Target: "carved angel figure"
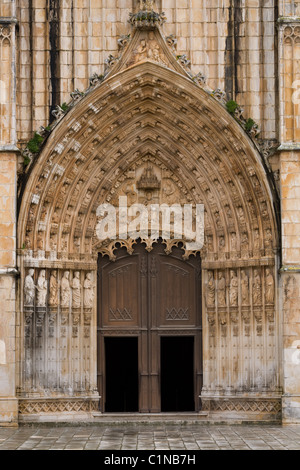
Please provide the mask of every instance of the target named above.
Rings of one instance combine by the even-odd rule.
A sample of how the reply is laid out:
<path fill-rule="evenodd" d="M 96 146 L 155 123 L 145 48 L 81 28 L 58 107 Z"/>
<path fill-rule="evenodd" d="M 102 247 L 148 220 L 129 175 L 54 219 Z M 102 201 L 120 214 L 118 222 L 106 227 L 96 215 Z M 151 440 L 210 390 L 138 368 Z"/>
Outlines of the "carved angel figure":
<path fill-rule="evenodd" d="M 30 269 L 25 279 L 24 289 L 25 301 L 25 306 L 33 306 L 34 302 L 35 292 L 36 287 L 35 286 L 33 278 L 34 274 L 34 269 Z"/>

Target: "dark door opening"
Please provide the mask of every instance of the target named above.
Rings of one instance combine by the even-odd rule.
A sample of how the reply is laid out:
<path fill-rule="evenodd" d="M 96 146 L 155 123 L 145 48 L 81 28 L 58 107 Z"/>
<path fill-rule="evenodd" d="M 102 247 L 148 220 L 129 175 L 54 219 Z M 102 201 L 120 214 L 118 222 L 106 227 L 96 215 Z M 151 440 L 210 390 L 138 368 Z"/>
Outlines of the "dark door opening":
<path fill-rule="evenodd" d="M 105 412 L 137 412 L 139 408 L 138 373 L 138 338 L 105 338 L 106 376 L 106 399 Z"/>
<path fill-rule="evenodd" d="M 180 412 L 195 411 L 194 386 L 194 337 L 161 337 L 161 412 Z"/>

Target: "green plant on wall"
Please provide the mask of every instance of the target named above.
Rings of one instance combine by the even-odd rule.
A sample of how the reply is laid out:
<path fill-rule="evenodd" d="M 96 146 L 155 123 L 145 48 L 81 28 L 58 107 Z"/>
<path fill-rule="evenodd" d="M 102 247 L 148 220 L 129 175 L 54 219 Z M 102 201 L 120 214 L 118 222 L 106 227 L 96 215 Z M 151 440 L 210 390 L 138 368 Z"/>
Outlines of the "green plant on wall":
<path fill-rule="evenodd" d="M 41 135 L 36 132 L 34 135 L 34 137 L 28 142 L 27 147 L 30 152 L 34 154 L 38 153 L 40 149 L 42 142 L 43 144 L 44 139 Z"/>
<path fill-rule="evenodd" d="M 234 100 L 229 100 L 226 104 L 227 111 L 231 114 L 234 114 L 236 110 L 239 106 Z"/>

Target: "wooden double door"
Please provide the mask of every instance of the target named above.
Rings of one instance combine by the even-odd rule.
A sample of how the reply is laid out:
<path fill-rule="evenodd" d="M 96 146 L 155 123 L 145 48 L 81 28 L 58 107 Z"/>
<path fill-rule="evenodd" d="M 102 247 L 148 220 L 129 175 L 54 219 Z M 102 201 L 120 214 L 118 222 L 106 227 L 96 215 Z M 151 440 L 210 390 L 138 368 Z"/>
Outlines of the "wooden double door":
<path fill-rule="evenodd" d="M 138 243 L 132 255 L 128 254 L 125 248 L 118 249 L 114 263 L 105 258 L 98 259 L 98 386 L 102 412 L 176 412 L 199 411 L 201 406 L 199 397 L 201 392 L 203 379 L 202 364 L 201 274 L 201 256 L 183 260 L 183 250 L 174 246 L 171 254 L 166 255 L 164 243 L 158 242 L 149 253 L 143 243 Z"/>

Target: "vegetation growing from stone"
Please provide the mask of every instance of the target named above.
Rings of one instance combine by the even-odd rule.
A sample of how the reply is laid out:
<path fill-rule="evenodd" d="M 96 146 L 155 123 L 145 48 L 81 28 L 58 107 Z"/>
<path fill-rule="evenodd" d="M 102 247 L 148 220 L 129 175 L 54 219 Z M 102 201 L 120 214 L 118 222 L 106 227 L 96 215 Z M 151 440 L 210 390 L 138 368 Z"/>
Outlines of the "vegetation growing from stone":
<path fill-rule="evenodd" d="M 226 104 L 227 111 L 231 114 L 234 114 L 236 110 L 239 106 L 234 100 L 229 100 Z"/>

